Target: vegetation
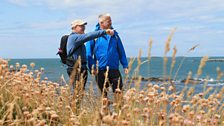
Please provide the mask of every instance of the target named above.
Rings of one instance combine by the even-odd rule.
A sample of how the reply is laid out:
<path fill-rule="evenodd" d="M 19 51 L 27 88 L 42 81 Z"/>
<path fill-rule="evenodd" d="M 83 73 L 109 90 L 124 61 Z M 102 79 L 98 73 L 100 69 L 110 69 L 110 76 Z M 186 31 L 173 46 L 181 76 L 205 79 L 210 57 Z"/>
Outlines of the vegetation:
<path fill-rule="evenodd" d="M 8 66 L 8 61 L 0 59 L 0 125 L 8 125 L 15 126 L 19 125 L 30 126 L 58 125 L 75 126 L 96 126 L 100 125 L 107 126 L 147 126 L 151 125 L 172 126 L 215 126 L 224 125 L 224 105 L 223 100 L 224 88 L 210 92 L 213 88 L 206 88 L 207 81 L 205 82 L 203 92 L 197 93 L 194 92 L 194 86 L 198 84 L 189 82 L 192 73 L 190 71 L 185 82 L 185 86 L 181 91 L 177 91 L 174 84 L 171 80 L 172 76 L 167 76 L 166 66 L 167 58 L 166 54 L 170 49 L 169 45 L 174 31 L 173 30 L 166 43 L 164 57 L 164 80 L 160 85 L 153 84 L 148 80 L 147 85 L 144 89 L 140 89 L 141 81 L 141 77 L 138 76 L 138 72 L 140 65 L 150 61 L 152 39 L 149 43 L 149 55 L 147 61 L 141 62 L 141 50 L 138 59 L 138 64 L 137 68 L 133 69 L 135 72 L 134 78 L 139 77 L 139 80 L 128 80 L 132 77 L 127 76 L 124 80 L 125 91 L 117 89 L 111 98 L 107 98 L 96 95 L 93 89 L 93 81 L 90 85 L 90 89 L 83 91 L 83 80 L 81 79 L 76 82 L 76 87 L 74 91 L 74 95 L 71 95 L 70 85 L 61 86 L 57 83 L 51 82 L 46 78 L 41 81 L 41 76 L 45 68 L 38 70 L 33 69 L 35 65 L 34 63 L 30 63 L 31 70 L 27 72 L 27 65 L 22 65 L 21 68 L 19 63 L 16 63 L 15 66 Z M 208 58 L 209 57 L 203 57 L 199 66 L 197 75 L 200 76 Z M 174 48 L 172 59 L 171 71 L 175 64 L 175 55 L 178 49 Z M 78 74 L 80 61 L 76 63 L 76 70 L 73 74 Z M 218 68 L 218 79 L 220 79 L 223 74 Z M 131 59 L 129 65 L 129 69 L 132 69 L 132 64 L 135 59 Z M 129 85 L 134 84 L 134 88 Z M 190 89 L 188 85 L 194 85 L 190 87 Z"/>

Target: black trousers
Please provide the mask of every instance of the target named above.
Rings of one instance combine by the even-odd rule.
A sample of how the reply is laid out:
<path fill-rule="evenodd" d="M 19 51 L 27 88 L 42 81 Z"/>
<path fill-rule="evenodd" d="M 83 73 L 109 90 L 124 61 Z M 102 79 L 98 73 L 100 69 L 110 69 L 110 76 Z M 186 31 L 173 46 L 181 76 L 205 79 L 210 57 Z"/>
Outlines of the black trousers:
<path fill-rule="evenodd" d="M 117 90 L 118 84 L 119 82 L 119 89 L 122 90 L 123 85 L 122 81 L 122 77 L 119 70 L 109 70 L 108 77 L 108 83 L 107 81 L 105 86 L 106 86 L 107 89 L 110 85 L 111 83 L 113 92 L 115 92 L 116 88 Z M 107 91 L 105 91 L 103 92 L 104 85 L 105 80 L 105 76 L 106 70 L 99 70 L 99 71 L 96 77 L 96 81 L 101 92 L 102 93 L 104 93 L 105 96 L 107 96 Z"/>
<path fill-rule="evenodd" d="M 75 86 L 75 82 L 81 79 L 82 78 L 80 78 L 82 73 L 83 73 L 84 87 L 85 90 L 85 86 L 87 81 L 88 74 L 87 67 L 86 66 L 82 66 L 81 69 L 81 73 L 78 73 L 76 70 L 76 74 L 74 78 L 73 90 Z M 74 68 L 70 67 L 68 69 L 67 67 L 67 72 L 69 76 L 70 78 L 73 70 L 73 69 Z"/>

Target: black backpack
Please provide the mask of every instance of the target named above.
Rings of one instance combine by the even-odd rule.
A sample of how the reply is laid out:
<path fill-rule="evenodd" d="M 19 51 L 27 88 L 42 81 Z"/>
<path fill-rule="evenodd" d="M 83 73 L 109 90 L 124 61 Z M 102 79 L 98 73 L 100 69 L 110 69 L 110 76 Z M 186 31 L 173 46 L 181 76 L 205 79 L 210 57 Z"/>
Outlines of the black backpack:
<path fill-rule="evenodd" d="M 67 65 L 71 67 L 73 67 L 74 63 L 76 63 L 76 60 L 72 57 L 74 56 L 72 56 L 76 49 L 73 49 L 71 53 L 71 54 L 68 55 L 67 52 L 67 42 L 69 35 L 65 35 L 61 37 L 60 46 L 59 51 L 58 49 L 57 55 L 59 55 L 62 63 Z"/>
<path fill-rule="evenodd" d="M 60 47 L 57 53 L 58 56 L 59 54 L 62 63 L 65 64 L 66 64 L 67 54 L 67 42 L 69 35 L 65 35 L 63 36 L 62 37 L 60 43 Z"/>

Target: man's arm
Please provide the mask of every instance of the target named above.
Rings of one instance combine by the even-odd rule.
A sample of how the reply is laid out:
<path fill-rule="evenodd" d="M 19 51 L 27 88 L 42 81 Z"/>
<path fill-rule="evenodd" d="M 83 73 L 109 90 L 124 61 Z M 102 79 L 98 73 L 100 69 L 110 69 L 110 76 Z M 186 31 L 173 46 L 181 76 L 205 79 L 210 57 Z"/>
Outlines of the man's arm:
<path fill-rule="evenodd" d="M 124 69 L 127 69 L 128 68 L 128 64 L 125 51 L 123 45 L 119 36 L 117 35 L 116 34 L 118 47 L 119 58 L 122 65 Z"/>
<path fill-rule="evenodd" d="M 84 34 L 75 34 L 67 39 L 70 39 L 68 40 L 74 42 L 74 49 L 78 48 L 78 47 L 86 42 L 94 39 L 104 35 L 106 34 L 113 35 L 114 33 L 114 31 L 110 29 L 106 29 L 108 30 L 100 30 L 92 32 L 91 32 Z"/>
<path fill-rule="evenodd" d="M 78 48 L 78 47 L 88 41 L 96 38 L 106 34 L 106 31 L 104 30 L 101 30 L 97 31 L 91 32 L 84 34 L 76 34 L 70 35 L 72 36 L 68 38 L 68 41 L 72 41 L 74 44 L 74 49 Z"/>

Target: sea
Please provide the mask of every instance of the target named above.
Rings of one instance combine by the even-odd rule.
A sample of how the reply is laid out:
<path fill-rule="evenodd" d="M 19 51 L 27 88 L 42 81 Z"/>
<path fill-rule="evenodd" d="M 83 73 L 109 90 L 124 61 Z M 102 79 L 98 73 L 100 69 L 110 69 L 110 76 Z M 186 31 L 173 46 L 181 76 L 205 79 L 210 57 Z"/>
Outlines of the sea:
<path fill-rule="evenodd" d="M 153 81 L 149 81 L 149 78 L 154 78 L 158 79 L 170 77 L 178 90 L 182 90 L 185 85 L 183 80 L 187 78 L 189 72 L 193 73 L 192 74 L 191 78 L 195 80 L 199 80 L 196 86 L 194 85 L 197 92 L 204 90 L 204 86 L 208 87 L 212 87 L 214 89 L 221 89 L 224 85 L 224 75 L 217 81 L 218 74 L 217 69 L 219 68 L 222 73 L 224 73 L 224 61 L 224 57 L 208 57 L 213 60 L 207 61 L 205 65 L 202 69 L 202 74 L 198 77 L 197 73 L 202 57 L 176 57 L 175 60 L 176 60 L 173 68 L 171 67 L 172 61 L 172 57 L 168 57 L 168 60 L 166 64 L 164 64 L 164 57 L 150 57 L 150 59 L 146 57 L 140 59 L 136 58 L 128 58 L 128 61 L 132 60 L 133 62 L 130 68 L 130 71 L 128 75 L 129 78 L 141 76 L 145 80 L 141 82 L 141 89 L 150 83 L 155 84 L 162 84 L 162 82 Z M 9 65 L 13 65 L 15 68 L 15 64 L 19 62 L 20 66 L 24 64 L 28 66 L 28 70 L 40 70 L 40 68 L 44 68 L 44 71 L 42 75 L 42 79 L 47 78 L 51 81 L 61 83 L 61 79 L 63 76 L 68 83 L 68 76 L 66 70 L 66 66 L 61 63 L 60 59 L 55 58 L 55 59 L 9 59 Z M 95 79 L 90 75 L 88 77 L 87 87 L 89 82 L 94 82 Z M 120 66 L 120 70 L 123 77 L 127 77 L 124 73 L 121 64 Z M 30 63 L 35 63 L 34 69 L 30 68 Z M 204 85 L 206 79 L 208 80 L 208 84 Z M 95 84 L 94 90 L 97 88 Z M 142 65 L 137 65 L 140 63 Z M 222 60 L 215 60 L 220 59 Z M 112 62 L 114 61 L 109 61 Z"/>

